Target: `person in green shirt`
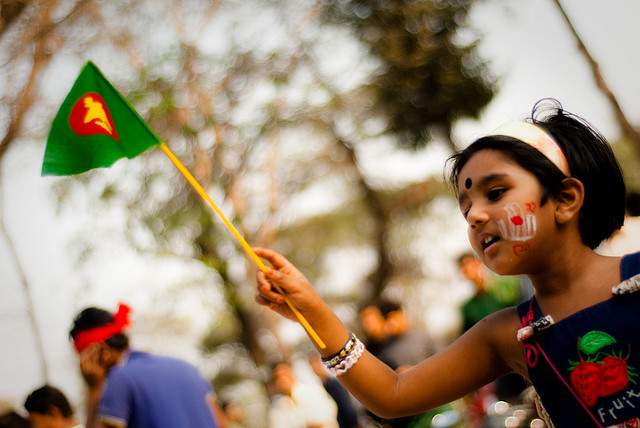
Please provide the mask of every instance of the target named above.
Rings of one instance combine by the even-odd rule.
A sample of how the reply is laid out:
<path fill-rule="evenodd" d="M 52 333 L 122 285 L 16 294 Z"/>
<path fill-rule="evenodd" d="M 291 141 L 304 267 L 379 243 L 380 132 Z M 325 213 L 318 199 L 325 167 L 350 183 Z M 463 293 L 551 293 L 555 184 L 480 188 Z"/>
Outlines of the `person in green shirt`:
<path fill-rule="evenodd" d="M 496 275 L 486 269 L 480 260 L 472 253 L 465 253 L 458 258 L 458 263 L 461 271 L 465 278 L 472 282 L 475 287 L 475 291 L 472 297 L 460 307 L 463 319 L 463 332 L 466 331 L 486 316 L 501 309 L 515 305 L 520 302 L 520 285 L 517 277 L 509 277 Z"/>

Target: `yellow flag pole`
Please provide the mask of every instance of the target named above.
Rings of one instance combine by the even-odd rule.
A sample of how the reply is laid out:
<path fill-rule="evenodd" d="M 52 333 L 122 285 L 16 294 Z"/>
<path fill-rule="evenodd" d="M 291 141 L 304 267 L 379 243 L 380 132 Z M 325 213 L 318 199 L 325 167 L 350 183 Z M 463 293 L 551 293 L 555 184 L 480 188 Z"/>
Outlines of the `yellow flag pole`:
<path fill-rule="evenodd" d="M 259 257 L 255 253 L 246 241 L 211 199 L 202 187 L 176 156 L 173 153 L 165 143 L 161 143 L 160 147 L 192 186 L 220 217 L 226 226 L 232 233 L 251 258 L 252 258 L 261 271 L 266 272 L 267 268 Z M 312 337 L 320 348 L 324 349 L 326 346 L 315 331 L 304 317 L 289 300 L 283 290 L 276 284 L 272 284 L 276 289 L 284 298 L 286 303 L 310 336 Z"/>

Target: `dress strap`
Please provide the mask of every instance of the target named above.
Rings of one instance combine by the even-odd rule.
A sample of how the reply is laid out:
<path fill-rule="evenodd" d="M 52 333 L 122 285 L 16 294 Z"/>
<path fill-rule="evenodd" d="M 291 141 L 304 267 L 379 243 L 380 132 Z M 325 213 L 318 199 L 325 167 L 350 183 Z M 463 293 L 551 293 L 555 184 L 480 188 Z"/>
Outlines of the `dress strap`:
<path fill-rule="evenodd" d="M 640 251 L 635 253 L 625 255 L 621 260 L 620 269 L 620 275 L 623 282 L 612 288 L 612 293 L 615 295 L 619 295 L 630 294 L 640 290 Z"/>
<path fill-rule="evenodd" d="M 640 290 L 640 274 L 631 277 L 625 280 L 616 286 L 612 287 L 612 293 L 615 295 L 619 295 L 630 294 Z"/>
<path fill-rule="evenodd" d="M 637 274 L 640 274 L 640 251 L 634 253 L 625 255 L 622 259 L 620 267 L 620 273 L 622 280 L 628 279 Z"/>
<path fill-rule="evenodd" d="M 541 317 L 534 321 L 535 315 L 534 309 L 535 297 L 530 298 L 529 309 L 525 316 L 521 318 L 521 327 L 517 333 L 517 337 L 518 341 L 523 342 L 554 324 L 553 318 L 549 315 Z"/>

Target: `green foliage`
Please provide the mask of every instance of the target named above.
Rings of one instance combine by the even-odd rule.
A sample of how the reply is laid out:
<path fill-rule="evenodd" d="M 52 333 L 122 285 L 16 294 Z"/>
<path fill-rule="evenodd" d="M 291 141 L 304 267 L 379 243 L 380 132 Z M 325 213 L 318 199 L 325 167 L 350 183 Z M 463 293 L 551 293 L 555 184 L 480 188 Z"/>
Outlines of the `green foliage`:
<path fill-rule="evenodd" d="M 460 34 L 464 30 L 468 11 L 472 4 L 471 0 L 385 1 L 352 0 L 348 1 L 336 0 L 331 2 L 326 14 L 328 19 L 353 27 L 358 37 L 380 61 L 381 66 L 368 85 L 375 96 L 380 112 L 388 121 L 387 131 L 396 135 L 400 145 L 413 148 L 420 148 L 430 141 L 432 130 L 440 128 L 448 135 L 454 122 L 461 117 L 478 117 L 481 111 L 492 99 L 494 92 L 494 84 L 486 64 L 477 54 L 477 40 L 463 43 Z"/>

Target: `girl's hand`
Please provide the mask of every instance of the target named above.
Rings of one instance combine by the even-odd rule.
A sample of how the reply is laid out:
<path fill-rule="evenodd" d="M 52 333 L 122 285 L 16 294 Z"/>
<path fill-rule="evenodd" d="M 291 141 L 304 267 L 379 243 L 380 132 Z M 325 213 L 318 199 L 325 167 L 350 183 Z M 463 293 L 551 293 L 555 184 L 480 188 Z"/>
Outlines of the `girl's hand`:
<path fill-rule="evenodd" d="M 284 297 L 278 289 L 282 290 L 286 295 L 290 303 L 303 314 L 313 311 L 314 306 L 322 303 L 309 282 L 300 271 L 283 256 L 273 250 L 262 248 L 253 248 L 256 254 L 270 263 L 274 268 L 267 268 L 267 272 L 258 271 L 256 276 L 258 293 L 255 299 L 258 304 L 266 306 L 290 320 L 296 321 L 297 319 L 285 301 Z"/>

